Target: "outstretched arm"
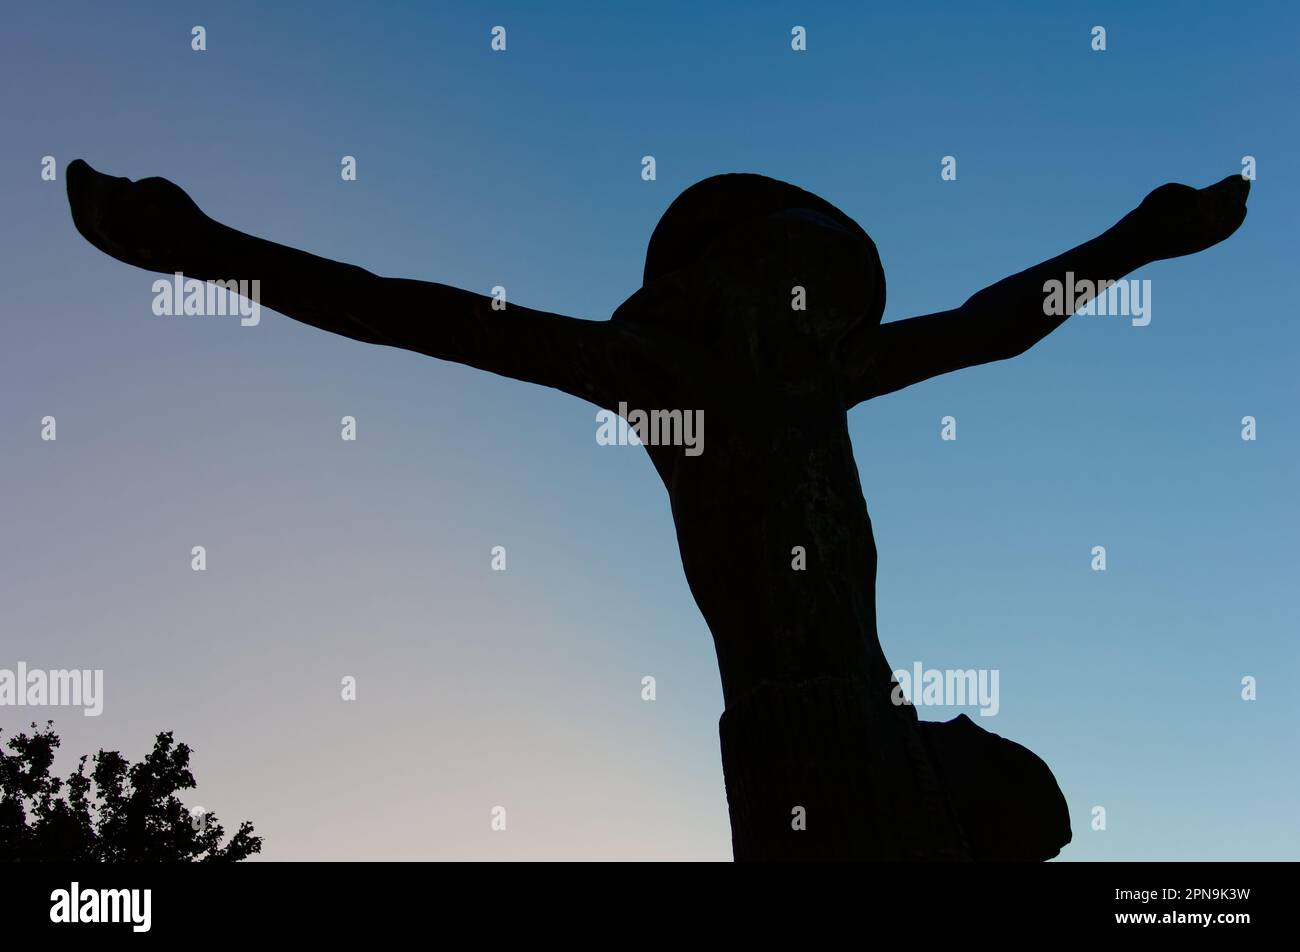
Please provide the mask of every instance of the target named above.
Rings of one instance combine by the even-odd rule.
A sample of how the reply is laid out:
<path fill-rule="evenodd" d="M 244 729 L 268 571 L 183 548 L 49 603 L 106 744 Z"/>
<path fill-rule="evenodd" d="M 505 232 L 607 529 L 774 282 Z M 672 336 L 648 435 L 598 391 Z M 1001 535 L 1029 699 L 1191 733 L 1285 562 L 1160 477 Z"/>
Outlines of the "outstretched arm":
<path fill-rule="evenodd" d="M 67 189 L 74 223 L 84 237 L 102 251 L 129 264 L 161 273 L 181 272 L 199 280 L 259 280 L 259 303 L 298 321 L 360 341 L 393 346 L 468 365 L 512 378 L 553 387 L 603 405 L 612 398 L 611 388 L 630 384 L 639 371 L 638 342 L 627 328 L 608 322 L 583 321 L 510 304 L 503 310 L 493 310 L 491 298 L 437 283 L 380 277 L 365 270 L 247 235 L 208 218 L 178 186 L 158 177 L 137 182 L 105 176 L 78 159 L 67 168 Z"/>
<path fill-rule="evenodd" d="M 1181 184 L 1167 184 L 1155 190 L 1132 212 L 1105 233 L 1050 260 L 1002 280 L 974 295 L 960 308 L 863 329 L 846 342 L 842 363 L 849 377 L 848 406 L 951 371 L 1020 355 L 1061 325 L 1083 301 L 1067 303 L 1063 314 L 1047 314 L 1047 282 L 1067 283 L 1067 273 L 1072 272 L 1076 281 L 1111 282 L 1152 261 L 1195 253 L 1228 238 L 1244 221 L 1249 182 L 1236 174 L 1200 191 Z"/>

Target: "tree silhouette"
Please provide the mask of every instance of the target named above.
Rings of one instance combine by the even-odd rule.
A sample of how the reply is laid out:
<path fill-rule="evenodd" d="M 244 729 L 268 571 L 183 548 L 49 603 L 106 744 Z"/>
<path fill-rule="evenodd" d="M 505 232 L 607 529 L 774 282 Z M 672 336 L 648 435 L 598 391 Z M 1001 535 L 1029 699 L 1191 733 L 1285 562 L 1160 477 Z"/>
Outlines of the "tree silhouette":
<path fill-rule="evenodd" d="M 158 733 L 152 752 L 133 766 L 118 751 L 98 751 L 90 775 L 86 775 L 88 756 L 80 757 L 78 768 L 64 781 L 49 773 L 60 741 L 50 720 L 42 730 L 33 721 L 31 734 L 19 733 L 8 739 L 9 754 L 0 747 L 0 861 L 157 862 L 236 862 L 261 851 L 262 840 L 246 820 L 223 847 L 224 831 L 215 814 L 188 810 L 175 795 L 178 790 L 194 789 L 197 784 L 189 767 L 191 747 L 174 743 L 172 732 Z"/>

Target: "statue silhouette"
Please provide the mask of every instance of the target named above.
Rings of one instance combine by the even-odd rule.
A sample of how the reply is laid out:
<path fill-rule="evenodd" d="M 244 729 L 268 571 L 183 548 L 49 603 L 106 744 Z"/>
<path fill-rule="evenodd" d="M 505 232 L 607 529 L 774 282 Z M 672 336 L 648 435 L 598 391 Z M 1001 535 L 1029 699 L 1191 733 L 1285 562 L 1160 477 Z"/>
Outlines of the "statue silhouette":
<path fill-rule="evenodd" d="M 847 411 L 858 403 L 947 372 L 1019 355 L 1060 325 L 1084 302 L 1071 302 L 1059 316 L 1045 313 L 1046 281 L 1115 280 L 1150 262 L 1197 252 L 1229 237 L 1243 221 L 1249 182 L 1235 175 L 1203 190 L 1175 184 L 1162 185 L 1103 235 L 984 289 L 953 310 L 882 324 L 886 282 L 876 248 L 864 229 L 833 205 L 797 187 L 754 174 L 719 175 L 687 188 L 667 209 L 650 239 L 642 284 L 605 322 L 583 321 L 517 306 L 495 311 L 490 298 L 440 284 L 389 278 L 240 233 L 205 216 L 179 187 L 159 177 L 136 182 L 105 176 L 76 160 L 66 172 L 75 227 L 97 248 L 129 265 L 206 280 L 260 280 L 261 303 L 295 320 L 364 342 L 394 346 L 561 390 L 600 406 L 703 411 L 710 425 L 707 452 L 689 456 L 679 446 L 645 443 L 669 494 L 686 579 L 714 637 L 725 701 L 719 728 L 736 859 L 1048 859 L 1070 841 L 1069 810 L 1050 770 L 1036 755 L 961 718 L 944 724 L 920 722 L 912 706 L 895 704 L 892 673 L 878 642 L 875 607 L 876 551 L 847 428 Z M 796 288 L 803 288 L 805 310 L 791 307 Z M 802 547 L 807 565 L 794 569 L 794 547 Z"/>

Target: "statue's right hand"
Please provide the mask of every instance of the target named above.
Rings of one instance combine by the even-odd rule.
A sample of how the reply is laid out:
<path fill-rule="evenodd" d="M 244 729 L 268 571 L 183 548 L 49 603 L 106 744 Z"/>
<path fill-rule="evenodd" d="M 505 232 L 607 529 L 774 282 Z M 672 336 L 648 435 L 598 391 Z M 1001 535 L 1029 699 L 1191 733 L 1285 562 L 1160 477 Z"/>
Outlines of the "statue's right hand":
<path fill-rule="evenodd" d="M 1138 229 L 1138 240 L 1153 261 L 1194 254 L 1225 240 L 1239 228 L 1247 214 L 1246 204 L 1251 182 L 1235 173 L 1210 186 L 1198 189 L 1180 183 L 1168 183 L 1152 191 L 1126 220 L 1134 223 Z"/>
<path fill-rule="evenodd" d="M 66 173 L 68 198 L 74 224 L 83 237 L 106 254 L 132 265 L 159 272 L 184 271 L 195 259 L 194 251 L 202 246 L 205 233 L 213 224 L 181 188 L 162 178 L 148 178 L 136 182 L 99 173 L 79 158 L 68 165 Z"/>

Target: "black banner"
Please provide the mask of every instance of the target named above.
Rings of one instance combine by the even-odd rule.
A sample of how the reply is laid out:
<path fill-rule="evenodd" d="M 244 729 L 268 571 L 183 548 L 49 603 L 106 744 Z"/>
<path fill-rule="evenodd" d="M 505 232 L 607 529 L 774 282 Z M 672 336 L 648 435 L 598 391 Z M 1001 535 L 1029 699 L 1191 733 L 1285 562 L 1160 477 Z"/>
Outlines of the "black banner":
<path fill-rule="evenodd" d="M 1206 935 L 1221 943 L 1284 926 L 1294 866 L 1287 864 L 825 865 L 800 867 L 711 864 L 545 864 L 314 864 L 250 863 L 233 865 L 121 866 L 12 865 L 1 869 L 5 937 L 70 935 L 83 940 L 112 935 L 116 941 L 155 938 L 195 942 L 234 937 L 361 938 L 433 928 L 435 936 L 495 937 L 512 928 L 530 929 L 537 940 L 573 931 L 667 939 L 673 926 L 694 931 L 788 930 L 811 937 L 833 928 L 876 942 L 882 934 L 920 941 L 945 933 L 987 939 L 1009 935 L 1109 935 L 1175 939 Z"/>

